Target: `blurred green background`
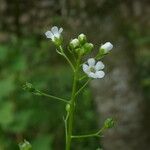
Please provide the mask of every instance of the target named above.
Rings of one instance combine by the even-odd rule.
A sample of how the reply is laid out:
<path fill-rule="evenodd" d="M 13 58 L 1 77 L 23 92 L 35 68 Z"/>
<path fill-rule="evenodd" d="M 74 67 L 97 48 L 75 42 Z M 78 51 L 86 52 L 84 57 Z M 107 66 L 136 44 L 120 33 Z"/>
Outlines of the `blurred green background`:
<path fill-rule="evenodd" d="M 120 49 L 126 47 L 129 54 L 134 61 L 134 71 L 135 77 L 133 81 L 137 83 L 139 91 L 141 92 L 147 107 L 145 111 L 147 116 L 149 113 L 150 101 L 150 55 L 149 51 L 150 45 L 150 17 L 149 12 L 150 8 L 149 1 L 127 0 L 41 0 L 0 0 L 0 150 L 17 150 L 19 142 L 25 139 L 29 140 L 32 144 L 34 150 L 63 150 L 65 141 L 64 136 L 64 129 L 63 118 L 65 106 L 59 102 L 52 101 L 47 98 L 35 96 L 22 90 L 22 86 L 26 81 L 30 82 L 38 88 L 48 93 L 68 98 L 70 95 L 71 89 L 72 75 L 71 71 L 67 66 L 65 60 L 56 54 L 55 47 L 51 44 L 50 40 L 46 39 L 44 33 L 54 25 L 64 28 L 63 37 L 66 45 L 72 37 L 74 38 L 81 33 L 85 33 L 91 42 L 96 43 L 96 49 L 100 44 L 110 40 L 115 46 L 114 48 Z M 98 128 L 100 120 L 99 120 L 94 100 L 94 96 L 88 87 L 79 98 L 78 103 L 78 110 L 76 114 L 75 133 L 86 133 L 89 131 L 94 131 Z M 101 146 L 99 139 L 78 140 L 73 143 L 72 149 L 77 150 L 95 150 Z M 146 120 L 147 127 L 149 128 L 149 121 Z M 146 134 L 150 135 L 149 130 Z M 110 60 L 111 64 L 114 61 Z M 124 42 L 119 42 L 123 40 Z"/>

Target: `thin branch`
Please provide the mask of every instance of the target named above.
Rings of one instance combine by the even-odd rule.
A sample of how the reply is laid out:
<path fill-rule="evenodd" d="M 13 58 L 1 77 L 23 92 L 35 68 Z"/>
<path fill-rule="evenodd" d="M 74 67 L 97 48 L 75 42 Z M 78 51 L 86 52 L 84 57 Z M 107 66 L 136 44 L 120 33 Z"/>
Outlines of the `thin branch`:
<path fill-rule="evenodd" d="M 103 126 L 97 133 L 97 134 L 101 134 L 106 130 L 105 126 Z"/>
<path fill-rule="evenodd" d="M 79 80 L 80 81 L 81 81 L 87 77 L 87 75 L 82 76 Z"/>
<path fill-rule="evenodd" d="M 105 130 L 105 127 L 102 127 L 100 130 L 95 133 L 82 135 L 72 135 L 71 138 L 83 138 L 96 137 L 103 137 L 102 134 Z"/>
<path fill-rule="evenodd" d="M 81 135 L 74 135 L 70 137 L 75 139 L 76 138 L 83 138 L 96 137 L 100 137 L 100 135 L 96 133 L 92 133 L 94 134 Z"/>
<path fill-rule="evenodd" d="M 41 95 L 42 96 L 43 96 L 57 100 L 67 103 L 69 103 L 69 101 L 65 99 L 61 98 L 51 95 L 44 93 L 38 90 L 38 91 Z"/>
<path fill-rule="evenodd" d="M 75 69 L 69 58 L 63 53 L 64 58 L 67 60 L 71 67 L 74 72 L 75 70 Z"/>
<path fill-rule="evenodd" d="M 76 92 L 76 96 L 84 89 L 89 82 L 90 81 L 92 80 L 90 79 L 88 79 L 86 83 L 85 81 L 85 84 Z"/>
<path fill-rule="evenodd" d="M 62 55 L 67 61 L 71 67 L 74 72 L 75 70 L 75 69 L 72 63 L 65 53 L 64 52 L 63 48 L 61 47 L 63 46 L 58 47 L 60 48 Z"/>

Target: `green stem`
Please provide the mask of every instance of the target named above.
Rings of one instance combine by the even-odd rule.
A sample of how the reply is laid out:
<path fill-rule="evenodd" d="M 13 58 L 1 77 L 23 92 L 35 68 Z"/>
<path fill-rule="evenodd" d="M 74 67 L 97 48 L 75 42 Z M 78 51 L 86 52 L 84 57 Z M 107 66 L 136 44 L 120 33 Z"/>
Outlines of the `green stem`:
<path fill-rule="evenodd" d="M 91 79 L 88 79 L 86 83 L 76 92 L 76 96 L 84 89 Z"/>
<path fill-rule="evenodd" d="M 67 121 L 69 116 L 69 112 L 68 111 L 65 119 L 64 118 L 65 126 L 65 130 L 66 142 L 66 146 L 67 144 L 67 140 L 68 130 Z"/>
<path fill-rule="evenodd" d="M 96 137 L 102 137 L 102 133 L 105 131 L 105 127 L 102 127 L 98 132 L 90 134 L 82 135 L 74 135 L 70 137 L 75 139 L 76 138 L 83 138 Z"/>
<path fill-rule="evenodd" d="M 74 114 L 75 106 L 76 94 L 75 96 L 77 88 L 78 77 L 78 73 L 80 61 L 80 58 L 78 58 L 76 68 L 74 74 L 73 85 L 72 89 L 72 93 L 70 103 L 70 110 L 68 120 L 67 124 L 68 122 L 68 131 L 66 141 L 67 139 L 66 144 L 67 142 L 66 146 L 66 150 L 70 150 L 71 146 L 71 142 L 72 138 L 71 139 L 72 133 L 73 124 Z"/>
<path fill-rule="evenodd" d="M 100 135 L 101 134 L 107 129 L 103 126 L 103 127 L 96 133 Z"/>
<path fill-rule="evenodd" d="M 98 55 L 94 58 L 97 60 L 100 60 L 101 59 L 106 55 L 108 54 L 101 54 L 103 55 Z"/>
<path fill-rule="evenodd" d="M 79 80 L 80 81 L 81 81 L 87 77 L 87 75 L 82 76 Z"/>
<path fill-rule="evenodd" d="M 63 57 L 65 58 L 71 67 L 74 72 L 75 70 L 75 69 L 72 63 L 65 53 L 64 52 L 63 48 L 62 47 L 61 45 L 60 47 L 59 47 Z"/>
<path fill-rule="evenodd" d="M 84 138 L 95 137 L 99 137 L 101 136 L 96 133 L 92 133 L 94 134 L 81 135 L 72 136 L 70 137 L 75 139 L 76 138 Z"/>
<path fill-rule="evenodd" d="M 70 137 L 73 138 L 83 138 L 96 137 L 103 137 L 100 135 L 104 132 L 105 128 L 106 127 L 102 127 L 98 132 L 90 134 L 82 135 L 75 135 Z"/>
<path fill-rule="evenodd" d="M 40 91 L 37 92 L 39 92 L 41 96 L 43 96 L 57 100 L 67 103 L 69 103 L 69 101 L 62 98 L 57 97 L 52 95 L 47 94 Z"/>

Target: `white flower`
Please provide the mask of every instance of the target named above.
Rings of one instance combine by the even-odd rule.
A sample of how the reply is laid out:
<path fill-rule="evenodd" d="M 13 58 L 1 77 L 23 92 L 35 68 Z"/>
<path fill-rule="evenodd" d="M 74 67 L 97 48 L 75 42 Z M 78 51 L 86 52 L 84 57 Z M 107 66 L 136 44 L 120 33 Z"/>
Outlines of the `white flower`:
<path fill-rule="evenodd" d="M 87 77 L 96 78 L 103 78 L 105 74 L 104 71 L 101 70 L 104 69 L 105 66 L 104 65 L 101 61 L 98 61 L 97 64 L 94 58 L 89 58 L 87 62 L 88 62 L 88 66 L 87 64 L 83 64 L 83 71 L 89 76 Z"/>
<path fill-rule="evenodd" d="M 55 38 L 58 38 L 59 40 L 62 30 L 63 32 L 63 28 L 58 29 L 58 28 L 59 27 L 55 26 L 51 28 L 51 31 L 48 31 L 45 33 L 46 37 L 52 39 L 52 41 L 55 41 Z"/>
<path fill-rule="evenodd" d="M 101 50 L 102 49 L 106 52 L 104 53 L 108 53 L 113 47 L 113 45 L 109 42 L 107 42 L 101 46 Z"/>

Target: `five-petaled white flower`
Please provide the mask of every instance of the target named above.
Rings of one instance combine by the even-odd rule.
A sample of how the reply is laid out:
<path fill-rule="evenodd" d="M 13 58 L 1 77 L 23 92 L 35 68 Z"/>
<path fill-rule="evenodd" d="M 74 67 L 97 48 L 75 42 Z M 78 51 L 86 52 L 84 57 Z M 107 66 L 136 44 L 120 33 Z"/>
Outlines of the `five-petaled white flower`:
<path fill-rule="evenodd" d="M 57 26 L 53 26 L 51 29 L 51 31 L 49 31 L 45 32 L 46 37 L 52 39 L 52 41 L 55 41 L 55 38 L 58 38 L 59 39 L 61 34 L 63 30 L 63 28 L 58 29 L 58 27 Z"/>
<path fill-rule="evenodd" d="M 101 49 L 104 49 L 105 53 L 108 53 L 113 47 L 113 45 L 109 42 L 107 42 L 101 46 Z"/>
<path fill-rule="evenodd" d="M 89 58 L 87 62 L 88 62 L 88 66 L 87 64 L 83 64 L 83 71 L 89 76 L 87 77 L 96 78 L 103 78 L 105 74 L 104 71 L 101 70 L 104 69 L 105 66 L 104 65 L 101 61 L 98 61 L 97 64 L 94 58 Z"/>

